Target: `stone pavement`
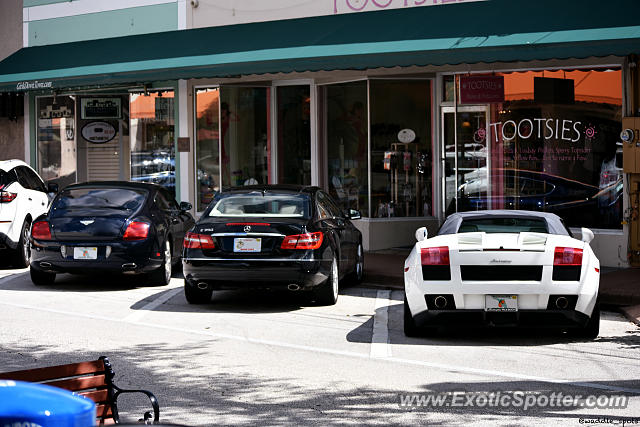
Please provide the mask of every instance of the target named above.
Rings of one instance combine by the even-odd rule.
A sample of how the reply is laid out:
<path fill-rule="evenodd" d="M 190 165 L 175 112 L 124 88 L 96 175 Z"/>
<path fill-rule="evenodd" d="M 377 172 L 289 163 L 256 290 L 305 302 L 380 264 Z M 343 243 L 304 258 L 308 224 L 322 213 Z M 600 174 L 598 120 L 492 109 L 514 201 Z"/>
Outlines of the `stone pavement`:
<path fill-rule="evenodd" d="M 640 325 L 640 268 L 615 269 L 603 267 L 601 272 L 600 297 L 602 304 L 617 306 L 631 320 Z M 403 273 L 404 261 L 411 249 L 410 247 L 367 252 L 365 256 L 364 282 L 367 286 L 397 289 L 403 289 Z"/>

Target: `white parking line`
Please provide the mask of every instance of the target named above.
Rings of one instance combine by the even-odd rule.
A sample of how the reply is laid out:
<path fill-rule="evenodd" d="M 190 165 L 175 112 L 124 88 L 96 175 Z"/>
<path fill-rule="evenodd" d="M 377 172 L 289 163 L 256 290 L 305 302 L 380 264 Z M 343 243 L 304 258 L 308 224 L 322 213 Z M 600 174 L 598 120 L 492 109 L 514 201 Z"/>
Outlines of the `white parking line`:
<path fill-rule="evenodd" d="M 109 321 L 175 332 L 204 336 L 211 338 L 226 339 L 262 345 L 340 356 L 371 360 L 368 354 L 317 347 L 283 342 L 252 338 L 209 331 L 195 330 L 185 328 L 154 324 L 136 321 L 132 322 L 125 322 L 121 319 L 45 308 L 41 307 L 12 303 L 0 302 L 0 306 L 9 306 L 17 308 L 39 311 L 82 318 Z M 410 365 L 438 369 L 455 373 L 469 373 L 494 378 L 498 377 L 510 379 L 541 382 L 561 385 L 628 393 L 640 395 L 640 389 L 613 386 L 582 381 L 577 381 L 540 377 L 508 372 L 452 365 L 416 360 L 392 357 L 388 357 L 380 361 L 404 365 Z"/>
<path fill-rule="evenodd" d="M 135 312 L 127 316 L 122 320 L 125 322 L 136 322 L 140 320 L 150 311 L 152 311 L 172 298 L 182 291 L 182 287 L 173 289 L 159 295 L 158 297 L 147 304 L 140 308 Z"/>
<path fill-rule="evenodd" d="M 388 312 L 390 303 L 391 291 L 387 290 L 378 290 L 376 295 L 375 306 L 375 311 L 373 319 L 373 329 L 370 353 L 370 358 L 387 358 L 392 356 L 391 347 L 389 343 L 388 318 Z"/>

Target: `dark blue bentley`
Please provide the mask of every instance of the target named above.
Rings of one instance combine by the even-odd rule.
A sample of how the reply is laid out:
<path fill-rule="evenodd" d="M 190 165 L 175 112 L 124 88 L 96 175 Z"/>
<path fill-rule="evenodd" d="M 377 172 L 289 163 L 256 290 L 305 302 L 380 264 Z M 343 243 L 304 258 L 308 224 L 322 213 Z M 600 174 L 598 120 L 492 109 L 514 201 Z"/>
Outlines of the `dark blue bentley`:
<path fill-rule="evenodd" d="M 67 186 L 53 201 L 49 213 L 40 217 L 33 223 L 31 241 L 31 261 L 30 272 L 32 281 L 37 285 L 53 284 L 57 273 L 99 274 L 105 272 L 143 274 L 152 285 L 167 285 L 171 277 L 172 265 L 180 260 L 182 242 L 185 234 L 196 222 L 188 212 L 192 205 L 183 201 L 179 206 L 166 188 L 154 184 L 123 182 L 92 182 Z"/>

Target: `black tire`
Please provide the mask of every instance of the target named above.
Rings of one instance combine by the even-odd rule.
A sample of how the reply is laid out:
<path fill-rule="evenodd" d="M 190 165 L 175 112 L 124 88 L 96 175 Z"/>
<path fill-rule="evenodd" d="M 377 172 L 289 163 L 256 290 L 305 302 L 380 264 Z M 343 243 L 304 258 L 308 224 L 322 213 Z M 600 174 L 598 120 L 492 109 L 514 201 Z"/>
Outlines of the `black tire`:
<path fill-rule="evenodd" d="M 205 304 L 211 302 L 212 292 L 211 288 L 204 289 L 200 289 L 193 285 L 188 284 L 185 279 L 184 286 L 184 291 L 186 299 L 189 304 Z"/>
<path fill-rule="evenodd" d="M 53 285 L 55 281 L 56 274 L 42 271 L 38 270 L 31 266 L 30 269 L 30 276 L 33 283 L 37 286 L 44 286 Z"/>
<path fill-rule="evenodd" d="M 30 235 L 31 221 L 27 218 L 24 222 L 21 232 L 17 247 L 16 248 L 14 254 L 13 264 L 18 268 L 24 268 L 29 267 L 30 263 Z"/>
<path fill-rule="evenodd" d="M 149 281 L 152 286 L 165 286 L 169 284 L 171 277 L 172 271 L 171 245 L 168 239 L 164 242 L 164 250 L 162 266 L 154 271 L 148 274 Z"/>
<path fill-rule="evenodd" d="M 334 305 L 337 303 L 339 290 L 339 273 L 337 261 L 335 254 L 334 255 L 332 261 L 329 277 L 323 284 L 314 289 L 312 297 L 318 305 Z"/>
<path fill-rule="evenodd" d="M 418 337 L 420 334 L 420 330 L 417 326 L 411 314 L 410 309 L 408 305 L 407 299 L 405 294 L 404 301 L 404 310 L 403 323 L 404 323 L 403 327 L 405 336 L 410 337 Z"/>
<path fill-rule="evenodd" d="M 577 330 L 575 335 L 581 338 L 590 339 L 595 339 L 599 336 L 600 318 L 600 306 L 597 302 L 593 310 L 590 318 L 588 322 L 584 327 Z"/>
<path fill-rule="evenodd" d="M 363 279 L 364 265 L 364 250 L 360 241 L 357 246 L 356 255 L 356 262 L 354 266 L 354 270 L 350 274 L 348 278 L 348 283 L 356 285 L 361 284 Z"/>

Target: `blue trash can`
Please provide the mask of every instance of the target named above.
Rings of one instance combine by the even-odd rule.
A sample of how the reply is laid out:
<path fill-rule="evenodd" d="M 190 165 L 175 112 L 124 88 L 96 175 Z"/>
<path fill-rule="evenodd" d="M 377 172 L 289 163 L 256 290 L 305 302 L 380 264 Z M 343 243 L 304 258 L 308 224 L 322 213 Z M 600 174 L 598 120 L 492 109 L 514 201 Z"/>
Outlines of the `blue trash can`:
<path fill-rule="evenodd" d="M 7 380 L 0 380 L 0 427 L 81 427 L 96 426 L 96 407 L 93 401 L 85 397 L 76 395 L 68 391 L 56 387 L 26 382 Z"/>

